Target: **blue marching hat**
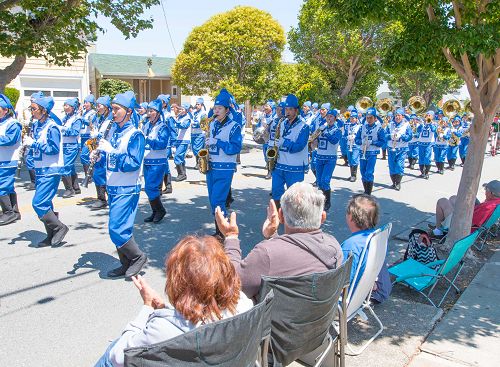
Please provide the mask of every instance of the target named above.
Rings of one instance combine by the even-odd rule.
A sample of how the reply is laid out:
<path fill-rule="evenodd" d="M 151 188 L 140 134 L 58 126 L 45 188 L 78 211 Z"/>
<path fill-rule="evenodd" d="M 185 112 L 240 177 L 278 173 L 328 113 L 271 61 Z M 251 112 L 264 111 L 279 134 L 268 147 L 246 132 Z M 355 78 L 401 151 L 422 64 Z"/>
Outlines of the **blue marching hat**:
<path fill-rule="evenodd" d="M 146 102 L 146 108 L 149 109 L 153 109 L 159 112 L 162 112 L 163 110 L 162 104 L 162 100 L 158 99 L 155 99 L 147 104 Z"/>
<path fill-rule="evenodd" d="M 52 97 L 50 96 L 46 96 L 48 97 L 38 95 L 32 98 L 32 102 L 38 105 L 47 111 L 49 114 L 54 106 L 54 101 Z"/>
<path fill-rule="evenodd" d="M 191 104 L 187 102 L 183 102 L 182 104 L 181 102 L 181 107 L 183 108 L 187 111 L 189 111 L 190 107 L 191 109 Z"/>
<path fill-rule="evenodd" d="M 92 104 L 93 105 L 95 105 L 96 101 L 95 96 L 91 94 L 87 96 L 84 100 L 84 102 L 88 102 Z"/>
<path fill-rule="evenodd" d="M 331 115 L 335 117 L 339 116 L 338 115 L 338 111 L 335 109 L 330 109 L 329 111 L 328 109 L 327 115 Z"/>
<path fill-rule="evenodd" d="M 201 97 L 200 97 L 196 99 L 196 103 L 203 105 L 204 105 L 204 99 Z"/>
<path fill-rule="evenodd" d="M 64 105 L 67 105 L 73 107 L 74 110 L 78 109 L 80 103 L 79 102 L 78 98 L 68 98 L 64 103 Z"/>
<path fill-rule="evenodd" d="M 318 106 L 318 102 L 317 104 L 316 102 L 312 104 L 312 108 L 317 109 L 319 105 Z"/>
<path fill-rule="evenodd" d="M 400 114 L 404 116 L 405 114 L 405 112 L 403 108 L 398 108 L 395 112 L 395 114 Z"/>
<path fill-rule="evenodd" d="M 0 107 L 2 108 L 11 109 L 13 110 L 14 108 L 10 100 L 6 95 L 2 94 L 0 94 Z"/>
<path fill-rule="evenodd" d="M 311 107 L 312 106 L 311 101 L 307 101 L 303 103 L 303 106 L 306 106 Z"/>
<path fill-rule="evenodd" d="M 288 94 L 285 101 L 285 107 L 298 108 L 299 108 L 299 102 L 297 97 L 293 94 Z M 303 104 L 306 105 L 307 105 L 308 102 L 310 107 L 310 101 L 308 101 Z"/>
<path fill-rule="evenodd" d="M 110 95 L 105 95 L 100 97 L 96 100 L 97 105 L 98 104 L 100 104 L 106 106 L 109 110 L 111 107 L 111 100 L 109 96 Z"/>
<path fill-rule="evenodd" d="M 160 100 L 168 105 L 170 101 L 171 97 L 169 94 L 161 94 L 159 95 L 158 95 L 157 99 L 161 99 Z"/>
<path fill-rule="evenodd" d="M 356 117 L 357 119 L 358 115 L 358 112 L 356 108 L 354 108 L 350 110 L 350 117 Z"/>
<path fill-rule="evenodd" d="M 321 109 L 325 109 L 329 110 L 331 105 L 330 103 L 324 103 L 321 105 Z"/>
<path fill-rule="evenodd" d="M 140 108 L 148 109 L 148 104 L 149 106 L 148 102 L 143 102 L 139 104 Z"/>
<path fill-rule="evenodd" d="M 229 108 L 231 101 L 231 96 L 228 91 L 224 88 L 223 88 L 215 99 L 214 106 L 217 105 L 219 105 L 224 107 Z"/>
<path fill-rule="evenodd" d="M 112 104 L 117 104 L 127 109 L 134 109 L 138 107 L 139 107 L 136 100 L 135 95 L 133 91 L 127 91 L 127 92 L 119 94 L 116 95 L 112 101 Z"/>
<path fill-rule="evenodd" d="M 371 115 L 375 117 L 379 117 L 378 116 L 376 108 L 372 107 L 368 108 L 366 112 L 366 116 Z"/>

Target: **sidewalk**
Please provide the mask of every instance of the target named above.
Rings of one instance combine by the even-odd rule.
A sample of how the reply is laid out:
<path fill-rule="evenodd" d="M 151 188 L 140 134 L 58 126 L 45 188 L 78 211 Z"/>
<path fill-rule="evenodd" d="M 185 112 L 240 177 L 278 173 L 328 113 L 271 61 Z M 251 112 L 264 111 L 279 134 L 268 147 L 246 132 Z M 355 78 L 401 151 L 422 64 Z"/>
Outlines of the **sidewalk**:
<path fill-rule="evenodd" d="M 500 251 L 496 251 L 490 259 L 482 268 L 461 296 L 455 305 L 437 325 L 420 348 L 421 352 L 410 362 L 409 367 L 460 366 L 479 366 L 484 367 L 500 365 L 500 353 L 499 349 L 500 343 Z"/>

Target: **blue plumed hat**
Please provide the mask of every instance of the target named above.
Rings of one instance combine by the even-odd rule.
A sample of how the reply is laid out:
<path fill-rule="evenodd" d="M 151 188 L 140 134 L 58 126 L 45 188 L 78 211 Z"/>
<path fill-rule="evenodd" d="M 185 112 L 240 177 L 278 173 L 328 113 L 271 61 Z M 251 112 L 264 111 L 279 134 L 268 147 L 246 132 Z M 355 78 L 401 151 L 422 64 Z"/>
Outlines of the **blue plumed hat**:
<path fill-rule="evenodd" d="M 331 105 L 329 104 L 331 103 L 324 103 L 321 105 L 321 109 L 325 109 L 329 110 Z"/>
<path fill-rule="evenodd" d="M 80 103 L 79 102 L 78 98 L 68 98 L 64 103 L 64 105 L 67 105 L 73 107 L 74 110 L 78 109 Z"/>
<path fill-rule="evenodd" d="M 10 100 L 6 95 L 2 94 L 0 94 L 0 107 L 3 108 L 9 109 L 13 110 L 14 108 Z"/>
<path fill-rule="evenodd" d="M 327 115 L 331 115 L 335 117 L 339 116 L 338 115 L 338 111 L 335 109 L 330 109 L 329 111 L 328 109 Z"/>
<path fill-rule="evenodd" d="M 215 99 L 214 106 L 217 105 L 219 105 L 224 107 L 229 108 L 231 101 L 231 96 L 228 91 L 224 88 L 223 88 Z"/>
<path fill-rule="evenodd" d="M 95 96 L 91 94 L 87 96 L 84 100 L 84 102 L 88 102 L 92 104 L 93 105 L 95 105 L 96 101 Z"/>
<path fill-rule="evenodd" d="M 159 112 L 162 112 L 163 108 L 161 99 L 156 99 L 148 103 L 145 108 L 155 110 Z"/>
<path fill-rule="evenodd" d="M 46 96 L 41 96 L 37 96 L 32 98 L 32 102 L 38 105 L 47 111 L 49 114 L 54 106 L 54 101 L 52 97 L 50 96 L 44 97 Z"/>
<path fill-rule="evenodd" d="M 299 102 L 297 97 L 293 94 L 289 94 L 286 98 L 285 103 L 285 107 L 295 108 L 299 108 Z M 304 103 L 305 106 L 309 102 L 309 107 L 311 103 L 308 101 Z"/>
<path fill-rule="evenodd" d="M 136 100 L 135 95 L 133 91 L 127 91 L 127 92 L 119 94 L 116 95 L 112 101 L 112 104 L 117 104 L 127 109 L 134 109 L 138 107 L 139 107 Z"/>
<path fill-rule="evenodd" d="M 97 105 L 98 104 L 100 104 L 107 107 L 109 109 L 111 109 L 111 100 L 109 96 L 110 95 L 105 95 L 100 97 L 96 100 Z"/>

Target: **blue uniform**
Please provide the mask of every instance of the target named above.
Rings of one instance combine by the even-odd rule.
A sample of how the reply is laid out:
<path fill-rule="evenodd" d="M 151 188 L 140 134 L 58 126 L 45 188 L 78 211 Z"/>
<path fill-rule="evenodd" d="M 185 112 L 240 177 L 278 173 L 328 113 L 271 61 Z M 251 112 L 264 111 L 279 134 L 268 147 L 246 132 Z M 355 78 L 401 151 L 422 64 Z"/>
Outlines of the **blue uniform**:
<path fill-rule="evenodd" d="M 435 134 L 435 143 L 433 148 L 434 154 L 434 161 L 437 163 L 445 163 L 446 157 L 448 146 L 448 140 L 451 136 L 449 127 L 437 127 Z"/>
<path fill-rule="evenodd" d="M 419 138 L 418 137 L 419 159 L 418 163 L 422 172 L 424 166 L 428 166 L 431 164 L 432 148 L 435 142 L 435 137 L 436 125 L 432 123 L 425 123 L 418 126 L 417 131 Z"/>
<path fill-rule="evenodd" d="M 177 165 L 185 165 L 185 156 L 187 152 L 188 147 L 191 140 L 191 127 L 192 119 L 190 113 L 185 113 L 187 114 L 177 116 L 175 120 L 175 126 L 177 130 L 177 139 L 175 143 L 176 151 L 174 158 L 174 163 Z"/>
<path fill-rule="evenodd" d="M 9 116 L 0 119 L 0 196 L 9 195 L 15 193 L 14 185 L 15 177 L 19 156 L 19 152 L 21 148 L 21 136 L 22 126 L 16 118 Z"/>
<path fill-rule="evenodd" d="M 92 109 L 84 111 L 81 117 L 82 118 L 80 134 L 80 143 L 81 151 L 80 158 L 82 165 L 88 166 L 90 162 L 90 153 L 85 143 L 90 137 L 91 130 L 91 126 L 94 126 L 97 115 L 96 111 Z"/>
<path fill-rule="evenodd" d="M 459 149 L 462 132 L 460 126 L 456 126 L 458 127 L 452 127 L 450 130 L 450 137 L 447 152 L 447 159 L 449 163 L 453 162 L 454 163 L 457 158 Z"/>
<path fill-rule="evenodd" d="M 265 142 L 264 142 L 262 147 L 264 158 L 264 159 L 267 163 L 267 157 L 266 153 L 269 147 L 269 143 L 271 139 L 271 136 L 270 129 L 273 121 L 276 116 L 271 112 L 270 114 L 263 113 L 260 118 L 256 126 L 257 128 L 261 127 L 265 127 L 265 129 L 269 135 L 269 139 Z"/>
<path fill-rule="evenodd" d="M 411 159 L 417 159 L 418 157 L 418 126 L 420 125 L 418 121 L 417 121 L 413 123 L 415 124 L 412 128 L 412 138 L 409 142 L 408 147 L 409 148 L 408 153 L 408 158 Z"/>
<path fill-rule="evenodd" d="M 394 120 L 388 125 L 386 132 L 386 138 L 388 145 L 388 159 L 390 175 L 404 175 L 404 165 L 408 150 L 408 142 L 413 138 L 413 132 L 408 122 L 403 119 L 403 120 L 398 123 Z"/>
<path fill-rule="evenodd" d="M 462 134 L 460 139 L 459 152 L 460 157 L 462 161 L 462 163 L 465 162 L 466 157 L 469 143 L 470 143 L 470 135 L 469 131 L 471 127 L 471 123 L 468 121 L 464 120 L 462 123 L 460 131 Z"/>
<path fill-rule="evenodd" d="M 303 182 L 305 173 L 308 171 L 308 144 L 310 128 L 302 117 L 297 117 L 292 123 L 286 118 L 280 126 L 280 137 L 277 143 L 279 150 L 277 162 L 276 166 L 272 174 L 272 196 L 274 200 L 279 200 L 285 191 L 285 184 L 287 188 L 297 182 Z"/>
<path fill-rule="evenodd" d="M 149 200 L 152 200 L 160 196 L 160 188 L 168 163 L 166 154 L 168 145 L 170 147 L 170 139 L 169 130 L 164 120 L 160 117 L 154 125 L 148 120 L 143 124 L 142 128 L 145 138 L 144 170 L 145 190 Z"/>
<path fill-rule="evenodd" d="M 99 158 L 94 164 L 94 169 L 92 177 L 94 181 L 96 186 L 106 186 L 106 152 L 98 152 L 95 154 L 99 154 Z M 99 116 L 97 122 L 98 129 L 99 133 L 97 138 L 98 140 L 105 139 L 109 141 L 113 133 L 113 127 L 111 127 L 106 138 L 104 135 L 107 129 L 109 124 L 113 124 L 113 118 L 111 113 L 107 116 Z"/>
<path fill-rule="evenodd" d="M 141 187 L 139 179 L 140 168 L 143 160 L 145 149 L 145 140 L 144 136 L 140 131 L 136 129 L 131 121 L 127 121 L 122 127 L 116 126 L 110 139 L 110 142 L 114 149 L 111 153 L 106 154 L 106 159 L 107 191 L 109 199 L 109 233 L 112 241 L 118 249 L 125 244 L 132 238 L 134 221 L 136 215 Z"/>
<path fill-rule="evenodd" d="M 317 129 L 321 129 L 326 123 L 326 117 L 322 117 L 319 113 L 316 118 L 313 121 L 310 126 L 310 134 L 313 135 L 316 131 Z M 317 157 L 317 153 L 318 153 L 316 149 L 312 149 L 310 153 L 310 165 L 311 169 L 316 176 Z"/>
<path fill-rule="evenodd" d="M 363 182 L 374 182 L 374 171 L 377 159 L 377 156 L 380 152 L 380 148 L 385 144 L 385 131 L 381 126 L 380 122 L 376 122 L 370 126 L 368 123 L 364 123 L 358 130 L 355 139 L 355 143 L 359 148 L 361 156 L 360 163 L 360 170 Z M 365 154 L 362 153 L 364 145 L 366 145 Z"/>
<path fill-rule="evenodd" d="M 346 140 L 347 144 L 347 154 L 349 166 L 353 167 L 357 167 L 359 165 L 360 151 L 360 147 L 355 142 L 355 138 L 357 134 L 361 127 L 359 120 L 355 123 L 349 123 L 345 131 Z"/>
<path fill-rule="evenodd" d="M 207 114 L 201 109 L 194 111 L 193 116 L 191 128 L 191 144 L 193 153 L 196 157 L 199 151 L 204 147 L 205 142 L 205 138 L 204 133 L 200 126 L 200 121 L 205 118 L 207 118 Z"/>
<path fill-rule="evenodd" d="M 335 122 L 332 126 L 323 126 L 323 131 L 318 138 L 318 144 L 316 152 L 316 175 L 318 188 L 322 190 L 331 190 L 330 182 L 336 165 L 338 148 L 342 133 L 342 132 Z"/>
<path fill-rule="evenodd" d="M 78 115 L 76 112 L 71 115 L 65 115 L 62 120 L 63 124 L 61 127 L 63 142 L 64 164 L 64 169 L 63 176 L 69 176 L 76 175 L 76 171 L 75 166 L 76 159 L 79 152 L 79 138 L 82 123 L 82 119 Z"/>

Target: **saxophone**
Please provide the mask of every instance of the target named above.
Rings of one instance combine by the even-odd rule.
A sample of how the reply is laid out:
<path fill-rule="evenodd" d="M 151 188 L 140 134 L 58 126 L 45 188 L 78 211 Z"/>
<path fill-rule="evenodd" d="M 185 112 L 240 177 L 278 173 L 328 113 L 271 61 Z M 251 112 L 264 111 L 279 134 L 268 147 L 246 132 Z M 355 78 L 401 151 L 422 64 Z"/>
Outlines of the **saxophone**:
<path fill-rule="evenodd" d="M 89 166 L 87 173 L 82 183 L 83 187 L 87 188 L 90 181 L 93 175 L 95 163 L 99 160 L 100 156 L 99 150 L 96 154 L 91 155 Z M 97 149 L 99 142 L 97 138 L 89 139 L 85 143 L 89 149 L 91 153 Z M 109 133 L 114 122 L 111 120 L 108 125 L 103 135 L 103 139 L 107 140 Z M 89 143 L 92 139 L 94 142 Z"/>
<path fill-rule="evenodd" d="M 266 152 L 267 163 L 267 167 L 270 172 L 274 170 L 276 164 L 278 159 L 279 151 L 277 144 L 280 138 L 280 133 L 282 121 L 286 120 L 282 116 L 276 127 L 273 146 L 268 148 Z"/>
<path fill-rule="evenodd" d="M 199 151 L 197 155 L 198 167 L 200 173 L 205 174 L 209 171 L 209 150 L 207 145 L 205 143 L 205 147 Z M 211 122 L 218 116 L 213 115 L 211 118 L 204 117 L 204 118 L 200 120 L 200 127 L 205 133 L 207 137 L 209 134 L 210 126 Z"/>

